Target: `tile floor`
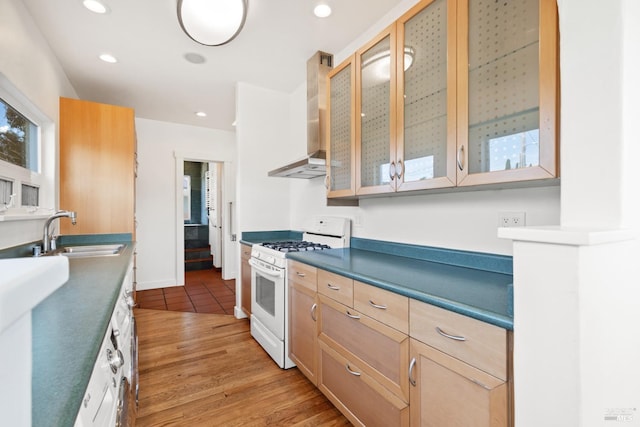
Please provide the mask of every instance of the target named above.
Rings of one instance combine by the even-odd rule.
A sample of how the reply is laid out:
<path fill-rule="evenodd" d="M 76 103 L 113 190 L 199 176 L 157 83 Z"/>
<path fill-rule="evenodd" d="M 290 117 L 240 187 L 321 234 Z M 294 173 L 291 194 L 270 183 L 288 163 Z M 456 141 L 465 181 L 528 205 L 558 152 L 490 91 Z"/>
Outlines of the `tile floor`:
<path fill-rule="evenodd" d="M 189 271 L 185 272 L 185 286 L 170 287 L 166 288 L 137 291 L 136 297 L 138 308 L 188 312 L 224 314 L 233 314 L 235 303 L 235 280 L 223 280 L 219 269 Z"/>

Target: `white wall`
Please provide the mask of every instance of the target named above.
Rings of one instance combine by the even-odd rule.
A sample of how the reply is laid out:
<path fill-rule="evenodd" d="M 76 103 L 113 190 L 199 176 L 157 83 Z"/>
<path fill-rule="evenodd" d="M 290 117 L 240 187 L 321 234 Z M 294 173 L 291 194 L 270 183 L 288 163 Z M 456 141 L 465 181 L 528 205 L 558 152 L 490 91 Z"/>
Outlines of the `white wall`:
<path fill-rule="evenodd" d="M 53 124 L 48 142 L 42 147 L 43 163 L 43 172 L 46 177 L 47 185 L 53 193 L 47 207 L 52 207 L 58 200 L 57 187 L 59 97 L 78 97 L 49 46 L 20 0 L 2 0 L 0 4 L 0 72 L 37 108 L 50 119 Z M 43 221 L 39 220 L 0 222 L 0 249 L 9 247 L 41 239 Z"/>
<path fill-rule="evenodd" d="M 288 149 L 290 139 L 289 94 L 261 88 L 240 82 L 237 86 L 236 100 L 237 164 L 237 231 L 281 230 L 288 229 L 290 224 L 289 205 L 289 180 L 280 178 L 269 178 L 267 173 L 295 159 Z"/>
<path fill-rule="evenodd" d="M 177 268 L 178 253 L 184 242 L 177 240 L 179 222 L 176 215 L 176 205 L 182 201 L 176 198 L 176 155 L 194 154 L 203 160 L 213 160 L 231 162 L 235 162 L 235 134 L 230 132 L 169 123 L 137 118 L 136 125 L 138 148 L 138 175 L 136 183 L 137 253 L 137 272 L 138 290 L 183 284 L 183 275 Z M 235 262 L 234 249 L 231 245 L 227 253 L 234 264 L 229 265 L 231 277 L 235 276 Z M 231 195 L 235 189 L 227 182 L 227 191 Z M 232 169 L 228 174 L 233 175 Z"/>

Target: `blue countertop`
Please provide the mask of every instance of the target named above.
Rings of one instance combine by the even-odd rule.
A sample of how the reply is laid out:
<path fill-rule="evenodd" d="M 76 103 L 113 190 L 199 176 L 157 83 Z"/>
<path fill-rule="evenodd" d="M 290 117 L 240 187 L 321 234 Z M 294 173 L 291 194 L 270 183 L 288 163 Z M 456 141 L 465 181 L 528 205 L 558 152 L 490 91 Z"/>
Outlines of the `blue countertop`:
<path fill-rule="evenodd" d="M 289 252 L 286 257 L 375 286 L 459 313 L 513 331 L 513 290 L 512 257 L 508 256 L 381 241 L 351 237 L 351 248 L 308 252 Z M 241 243 L 250 244 L 281 240 L 301 240 L 302 233 L 294 231 L 275 231 L 271 232 L 243 232 Z"/>
<path fill-rule="evenodd" d="M 298 261 L 412 298 L 492 324 L 508 329 L 513 331 L 513 318 L 512 275 L 463 267 L 384 253 L 351 248 L 306 252 L 292 252 L 287 254 L 287 258 Z"/>
<path fill-rule="evenodd" d="M 70 277 L 66 283 L 36 307 L 32 313 L 33 345 L 32 400 L 32 426 L 61 427 L 73 426 L 119 294 L 120 289 L 133 255 L 133 248 L 130 235 L 98 235 L 85 237 L 71 236 L 61 244 L 125 243 L 127 248 L 118 256 L 69 259 Z"/>

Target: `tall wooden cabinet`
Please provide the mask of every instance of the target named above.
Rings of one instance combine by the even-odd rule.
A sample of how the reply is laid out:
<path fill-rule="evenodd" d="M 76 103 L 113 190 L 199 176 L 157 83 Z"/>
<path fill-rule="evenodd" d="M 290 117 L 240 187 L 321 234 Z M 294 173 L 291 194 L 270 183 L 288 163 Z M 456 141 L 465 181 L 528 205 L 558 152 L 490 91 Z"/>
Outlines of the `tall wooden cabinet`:
<path fill-rule="evenodd" d="M 77 211 L 77 223 L 74 227 L 69 221 L 60 221 L 60 234 L 83 234 L 130 233 L 135 236 L 134 216 L 135 196 L 135 162 L 136 140 L 134 116 L 134 109 L 67 98 L 60 98 L 60 209 Z"/>

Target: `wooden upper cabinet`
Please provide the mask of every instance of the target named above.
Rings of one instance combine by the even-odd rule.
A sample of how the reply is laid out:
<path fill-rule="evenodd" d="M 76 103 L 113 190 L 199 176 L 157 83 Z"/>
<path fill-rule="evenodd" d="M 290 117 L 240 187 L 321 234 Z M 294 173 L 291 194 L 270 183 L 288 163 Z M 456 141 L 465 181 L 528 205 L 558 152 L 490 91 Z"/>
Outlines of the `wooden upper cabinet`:
<path fill-rule="evenodd" d="M 355 135 L 350 133 L 355 149 L 355 197 L 384 193 L 548 179 L 558 177 L 558 116 L 559 94 L 557 6 L 555 0 L 510 0 L 496 3 L 492 0 L 422 0 L 357 52 L 354 59 L 347 61 L 351 70 L 355 66 L 355 93 L 343 89 L 342 98 L 332 90 L 331 104 L 338 100 L 355 102 Z M 331 182 L 328 197 L 343 197 L 345 193 L 338 193 L 336 168 L 347 164 L 337 156 L 337 149 L 331 148 Z M 336 133 L 334 117 L 328 133 Z M 353 194 L 353 188 L 344 186 L 348 194 Z"/>
<path fill-rule="evenodd" d="M 458 185 L 472 185 L 552 178 L 557 176 L 557 119 L 558 79 L 557 56 L 557 13 L 555 0 L 526 0 L 497 2 L 486 0 L 458 0 L 458 7 L 458 137 L 457 155 L 458 167 Z"/>
<path fill-rule="evenodd" d="M 135 161 L 135 133 L 134 110 L 129 108 L 65 98 L 60 98 L 60 209 L 77 211 L 77 223 L 74 227 L 70 221 L 60 221 L 60 233 L 65 234 L 134 233 Z"/>
<path fill-rule="evenodd" d="M 330 71 L 328 75 L 328 79 L 327 132 L 328 137 L 327 152 L 327 197 L 342 197 L 355 195 L 355 100 L 356 77 L 355 72 L 354 55 Z"/>
<path fill-rule="evenodd" d="M 395 191 L 396 183 L 396 85 L 396 34 L 395 22 L 356 53 L 356 68 L 357 72 L 356 101 L 356 193 L 360 195 L 382 193 Z"/>
<path fill-rule="evenodd" d="M 456 59 L 455 51 L 456 29 L 456 13 L 455 0 L 422 0 L 397 21 L 397 141 L 395 170 L 398 191 L 403 191 L 456 186 L 455 158 L 456 142 Z"/>

